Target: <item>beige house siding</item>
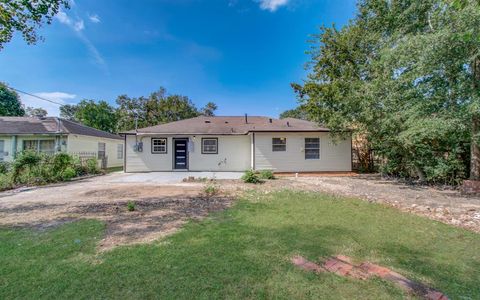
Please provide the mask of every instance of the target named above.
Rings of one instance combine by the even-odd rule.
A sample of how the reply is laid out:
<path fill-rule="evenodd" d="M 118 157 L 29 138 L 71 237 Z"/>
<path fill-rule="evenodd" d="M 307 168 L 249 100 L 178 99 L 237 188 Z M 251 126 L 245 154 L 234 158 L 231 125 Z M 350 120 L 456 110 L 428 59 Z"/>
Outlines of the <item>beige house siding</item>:
<path fill-rule="evenodd" d="M 123 148 L 124 141 L 122 140 L 88 136 L 73 134 L 68 135 L 67 148 L 67 152 L 75 155 L 79 155 L 83 152 L 91 153 L 97 155 L 98 153 L 98 143 L 105 143 L 106 148 L 107 164 L 108 168 L 112 167 L 116 167 L 123 166 L 123 154 L 121 158 L 119 158 L 117 153 L 118 147 L 121 147 L 123 152 L 124 146 Z"/>
<path fill-rule="evenodd" d="M 351 139 L 341 140 L 337 141 L 337 143 L 333 143 L 329 133 L 255 133 L 255 156 L 254 154 L 255 170 L 269 169 L 278 172 L 297 172 L 320 171 L 351 171 Z M 320 155 L 319 159 L 305 159 L 305 154 L 304 150 L 305 144 L 305 137 L 320 138 Z M 272 152 L 272 138 L 286 138 L 286 152 Z"/>
<path fill-rule="evenodd" d="M 191 171 L 243 171 L 250 168 L 250 137 L 246 135 L 232 136 L 203 136 L 199 135 L 193 136 L 174 136 L 156 135 L 138 136 L 137 141 L 143 143 L 143 152 L 134 152 L 134 146 L 136 142 L 135 136 L 131 135 L 127 135 L 126 141 L 126 163 L 125 172 L 173 171 L 173 138 L 188 138 L 190 142 L 188 146 L 194 146 L 189 148 L 188 159 L 188 169 Z M 218 154 L 202 154 L 201 141 L 205 137 L 212 138 L 210 137 L 218 138 Z M 151 147 L 151 142 L 152 138 L 167 138 L 167 153 L 163 154 L 152 154 Z"/>
<path fill-rule="evenodd" d="M 125 172 L 137 172 L 160 171 L 171 171 L 173 162 L 172 155 L 172 138 L 170 137 L 160 135 L 158 136 L 149 136 L 137 137 L 138 142 L 143 142 L 143 152 L 135 152 L 134 147 L 136 143 L 136 139 L 134 135 L 126 135 L 126 161 Z M 167 138 L 167 153 L 163 154 L 151 154 L 151 141 L 152 137 L 157 138 Z"/>
<path fill-rule="evenodd" d="M 196 136 L 192 141 L 194 145 L 194 151 L 190 153 L 189 164 L 190 164 L 189 169 L 192 171 L 244 171 L 250 168 L 250 137 L 247 135 L 239 135 L 237 136 L 215 136 L 218 140 L 218 154 L 202 154 L 201 147 L 201 142 L 202 138 L 211 137 L 213 136 Z"/>
<path fill-rule="evenodd" d="M 0 135 L 0 141 L 4 140 L 4 161 L 12 161 L 14 152 L 19 152 L 23 151 L 24 141 L 31 140 L 48 140 L 57 141 L 56 146 L 59 142 L 61 152 L 67 152 L 71 154 L 77 155 L 82 152 L 89 152 L 97 154 L 99 142 L 104 142 L 106 145 L 106 154 L 108 157 L 108 163 L 107 167 L 114 167 L 123 166 L 123 158 L 117 158 L 117 145 L 121 145 L 123 150 L 123 140 L 110 139 L 106 138 L 95 137 L 71 134 L 69 135 L 60 136 L 44 134 L 38 134 L 36 135 L 16 135 L 16 149 L 13 149 L 13 144 L 14 136 Z"/>

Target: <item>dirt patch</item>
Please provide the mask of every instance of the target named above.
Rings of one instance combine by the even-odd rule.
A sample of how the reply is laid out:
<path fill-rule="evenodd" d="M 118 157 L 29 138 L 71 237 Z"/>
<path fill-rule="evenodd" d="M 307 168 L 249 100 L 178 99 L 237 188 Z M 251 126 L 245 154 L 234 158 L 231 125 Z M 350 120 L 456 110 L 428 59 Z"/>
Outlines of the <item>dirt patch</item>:
<path fill-rule="evenodd" d="M 104 238 L 99 244 L 99 250 L 106 250 L 121 245 L 149 242 L 174 232 L 188 220 L 202 218 L 215 211 L 223 210 L 232 204 L 232 198 L 221 193 L 214 195 L 208 195 L 204 193 L 205 183 L 171 185 L 145 184 L 138 183 L 118 184 L 106 184 L 100 180 L 92 180 L 57 186 L 46 187 L 13 193 L 0 199 L 0 226 L 29 227 L 41 230 L 45 230 L 80 219 L 97 219 L 106 222 L 106 233 Z M 128 211 L 127 206 L 128 202 L 134 202 L 135 211 Z"/>

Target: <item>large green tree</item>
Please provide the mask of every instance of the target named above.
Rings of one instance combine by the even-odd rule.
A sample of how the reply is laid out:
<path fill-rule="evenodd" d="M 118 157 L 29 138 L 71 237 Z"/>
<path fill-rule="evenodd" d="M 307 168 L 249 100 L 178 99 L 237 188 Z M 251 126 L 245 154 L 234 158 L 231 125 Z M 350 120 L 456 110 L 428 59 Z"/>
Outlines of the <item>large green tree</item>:
<path fill-rule="evenodd" d="M 77 104 L 75 110 L 75 119 L 85 125 L 101 130 L 113 133 L 117 131 L 117 120 L 115 108 L 110 105 L 105 101 L 83 100 Z"/>
<path fill-rule="evenodd" d="M 17 93 L 9 88 L 6 84 L 0 82 L 0 116 L 25 116 L 25 111 L 23 107 L 19 97 Z"/>
<path fill-rule="evenodd" d="M 366 143 L 384 157 L 383 171 L 396 175 L 411 176 L 434 182 L 454 183 L 467 176 L 468 168 L 473 179 L 477 179 L 480 171 L 479 130 L 479 91 L 480 8 L 477 1 L 469 0 L 460 1 L 434 0 L 417 1 L 411 0 L 361 0 L 358 5 L 358 14 L 348 25 L 340 29 L 323 27 L 321 33 L 314 36 L 314 43 L 310 52 L 312 56 L 311 71 L 304 83 L 292 85 L 310 114 L 321 120 L 338 133 L 349 129 L 363 137 Z"/>
<path fill-rule="evenodd" d="M 309 115 L 308 110 L 303 106 L 301 105 L 297 107 L 296 108 L 287 110 L 281 113 L 279 117 L 281 118 L 279 119 L 292 118 L 293 118 L 305 120 L 310 120 L 311 118 Z"/>
<path fill-rule="evenodd" d="M 27 107 L 25 111 L 26 115 L 30 117 L 45 117 L 49 114 L 48 113 L 45 109 L 41 108 Z"/>
<path fill-rule="evenodd" d="M 60 117 L 69 120 L 76 121 L 76 119 L 75 115 L 77 110 L 77 106 L 72 104 L 65 104 L 60 107 Z"/>
<path fill-rule="evenodd" d="M 29 44 L 34 44 L 41 38 L 37 33 L 37 29 L 45 23 L 50 24 L 54 16 L 59 12 L 61 8 L 69 8 L 69 0 L 2 0 L 0 3 L 0 50 L 5 46 L 3 45 L 11 40 L 15 30 L 21 33 L 25 41 Z"/>
<path fill-rule="evenodd" d="M 147 97 L 143 97 L 133 98 L 126 95 L 119 96 L 116 101 L 117 105 L 118 127 L 120 131 L 130 130 L 135 128 L 135 121 L 137 121 L 138 128 L 146 127 L 179 120 L 195 117 L 202 114 L 209 115 L 213 115 L 217 107 L 214 103 L 210 102 L 206 107 L 200 110 L 196 107 L 188 97 L 180 95 L 168 95 L 165 88 L 160 88 L 158 91 L 154 92 Z"/>

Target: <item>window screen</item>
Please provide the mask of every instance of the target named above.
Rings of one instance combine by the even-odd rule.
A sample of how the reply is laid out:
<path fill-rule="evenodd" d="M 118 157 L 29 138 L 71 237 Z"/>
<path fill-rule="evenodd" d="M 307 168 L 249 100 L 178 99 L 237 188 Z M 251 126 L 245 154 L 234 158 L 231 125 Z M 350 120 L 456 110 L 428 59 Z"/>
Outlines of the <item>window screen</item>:
<path fill-rule="evenodd" d="M 117 159 L 123 159 L 123 144 L 117 144 Z"/>
<path fill-rule="evenodd" d="M 165 138 L 153 138 L 152 141 L 152 153 L 158 153 L 162 154 L 167 153 L 167 139 Z"/>
<path fill-rule="evenodd" d="M 216 138 L 203 138 L 202 141 L 202 154 L 218 154 L 218 139 Z"/>
<path fill-rule="evenodd" d="M 318 138 L 305 138 L 305 159 L 319 159 L 320 149 L 320 139 Z"/>
<path fill-rule="evenodd" d="M 98 159 L 102 159 L 106 157 L 106 144 L 104 143 L 98 143 Z"/>
<path fill-rule="evenodd" d="M 275 152 L 286 151 L 286 138 L 272 138 L 272 151 Z"/>

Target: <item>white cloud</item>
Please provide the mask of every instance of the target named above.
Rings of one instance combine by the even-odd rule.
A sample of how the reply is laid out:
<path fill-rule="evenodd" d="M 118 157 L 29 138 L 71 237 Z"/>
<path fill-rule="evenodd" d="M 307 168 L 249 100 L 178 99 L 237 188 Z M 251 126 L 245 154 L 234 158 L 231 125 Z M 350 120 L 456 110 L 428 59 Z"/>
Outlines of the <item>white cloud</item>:
<path fill-rule="evenodd" d="M 26 107 L 43 108 L 48 111 L 48 116 L 60 116 L 59 105 L 39 99 L 35 97 L 28 95 L 22 94 L 20 93 L 21 102 Z M 59 103 L 64 104 L 73 104 L 76 102 L 72 100 L 76 98 L 76 95 L 62 92 L 40 92 L 38 93 L 34 93 L 34 95 Z"/>
<path fill-rule="evenodd" d="M 264 10 L 268 10 L 272 12 L 276 11 L 279 7 L 284 6 L 288 4 L 289 0 L 257 0 L 258 3 L 259 1 L 260 7 L 260 8 Z"/>
<path fill-rule="evenodd" d="M 92 15 L 88 15 L 89 18 L 92 23 L 99 23 L 101 22 L 100 17 L 96 14 Z"/>
<path fill-rule="evenodd" d="M 55 17 L 61 23 L 69 27 L 74 31 L 75 31 L 79 39 L 84 43 L 93 59 L 96 64 L 107 74 L 109 73 L 107 64 L 98 50 L 92 42 L 88 38 L 84 33 L 85 25 L 83 19 L 77 17 L 76 21 L 72 20 L 72 18 L 67 15 L 64 11 L 60 11 Z"/>
<path fill-rule="evenodd" d="M 73 25 L 73 29 L 78 32 L 81 31 L 85 28 L 84 23 L 84 21 L 83 20 L 80 20 L 76 21 Z"/>

